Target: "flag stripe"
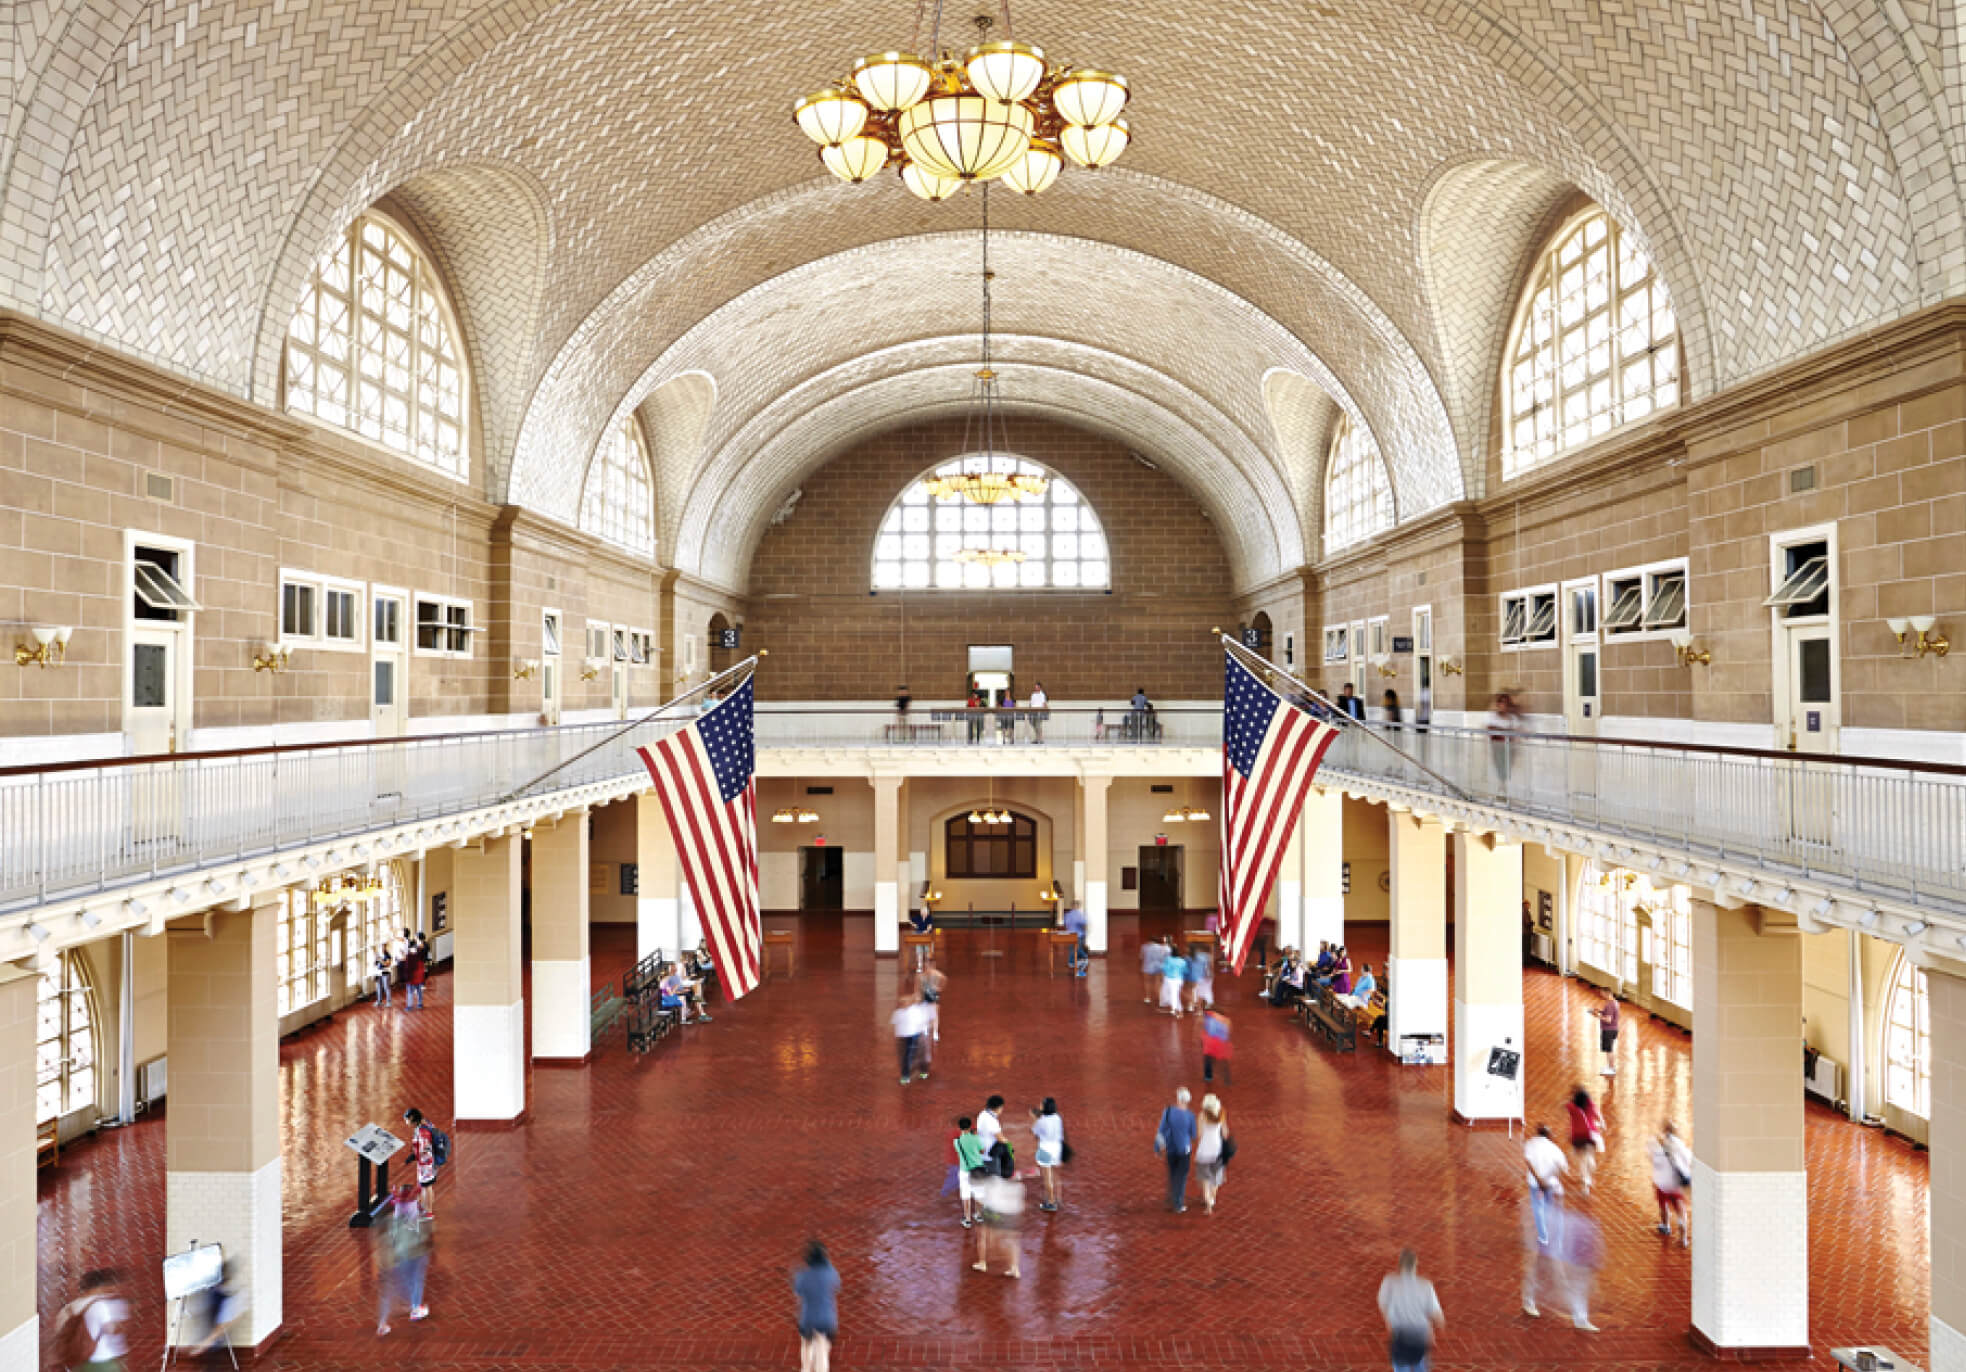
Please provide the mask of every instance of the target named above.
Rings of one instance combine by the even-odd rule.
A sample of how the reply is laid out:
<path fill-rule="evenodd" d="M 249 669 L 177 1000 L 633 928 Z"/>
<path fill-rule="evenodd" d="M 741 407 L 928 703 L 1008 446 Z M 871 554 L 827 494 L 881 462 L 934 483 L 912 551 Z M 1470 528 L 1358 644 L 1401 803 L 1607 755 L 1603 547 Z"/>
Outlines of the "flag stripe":
<path fill-rule="evenodd" d="M 695 742 L 687 731 L 656 746 L 661 768 L 651 766 L 685 878 L 714 945 L 718 967 L 726 972 L 725 985 L 734 998 L 754 986 L 725 916 L 722 896 L 715 887 L 697 814 L 703 807 L 701 796 L 692 796 L 677 753 Z"/>

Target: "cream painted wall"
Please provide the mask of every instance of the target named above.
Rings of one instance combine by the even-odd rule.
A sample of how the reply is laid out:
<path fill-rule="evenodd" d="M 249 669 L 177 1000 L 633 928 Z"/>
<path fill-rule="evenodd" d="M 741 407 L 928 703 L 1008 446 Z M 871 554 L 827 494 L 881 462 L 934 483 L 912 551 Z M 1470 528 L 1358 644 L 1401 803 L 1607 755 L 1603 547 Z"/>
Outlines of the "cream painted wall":
<path fill-rule="evenodd" d="M 1802 945 L 1804 1038 L 1814 1048 L 1848 1068 L 1848 1036 L 1851 1007 L 1848 991 L 1849 959 L 1847 932 L 1834 931 L 1816 935 L 1800 935 Z M 1899 954 L 1897 945 L 1860 934 L 1859 941 L 1863 978 L 1866 1073 L 1865 1112 L 1885 1116 L 1883 1027 L 1888 992 Z M 1924 1122 L 1891 1111 L 1891 1123 L 1914 1138 L 1924 1139 Z"/>
<path fill-rule="evenodd" d="M 1564 902 L 1565 864 L 1560 854 L 1555 854 L 1540 844 L 1524 844 L 1523 894 L 1530 907 L 1532 919 L 1537 917 L 1542 897 L 1548 896 L 1550 922 L 1547 931 L 1554 941 L 1557 931 L 1558 911 Z"/>
<path fill-rule="evenodd" d="M 589 850 L 590 874 L 590 923 L 635 924 L 638 917 L 638 896 L 620 894 L 620 864 L 637 862 L 637 808 L 633 799 L 614 804 L 594 807 L 590 812 L 592 827 Z M 594 889 L 592 878 L 597 869 L 604 878 L 599 890 Z"/>
<path fill-rule="evenodd" d="M 759 778 L 760 899 L 765 910 L 796 911 L 801 902 L 800 848 L 813 846 L 822 835 L 826 845 L 845 852 L 843 908 L 857 912 L 874 908 L 874 797 L 872 785 L 863 777 L 808 776 L 800 778 Z M 820 820 L 810 825 L 772 824 L 769 817 L 777 809 L 801 804 L 817 812 Z M 832 786 L 832 795 L 807 795 L 806 788 Z"/>
<path fill-rule="evenodd" d="M 1076 844 L 1073 830 L 1077 784 L 1073 779 L 1056 777 L 999 779 L 995 786 L 967 778 L 915 777 L 908 784 L 908 851 L 923 851 L 927 856 L 929 878 L 943 893 L 942 909 L 953 912 L 969 908 L 1000 910 L 1014 906 L 1023 911 L 1045 907 L 1040 895 L 1054 878 L 1070 897 Z M 990 800 L 993 793 L 997 803 L 1033 818 L 1037 826 L 1036 879 L 951 879 L 946 875 L 944 825 L 949 818 Z"/>
<path fill-rule="evenodd" d="M 1139 867 L 1141 847 L 1153 845 L 1157 834 L 1166 833 L 1169 845 L 1182 846 L 1182 905 L 1187 910 L 1211 909 L 1216 904 L 1219 867 L 1220 783 L 1212 778 L 1188 778 L 1158 782 L 1174 786 L 1172 793 L 1154 793 L 1154 778 L 1115 778 L 1108 789 L 1108 909 L 1115 911 L 1138 911 L 1139 889 L 1124 889 L 1123 869 Z M 1163 821 L 1168 810 L 1184 805 L 1208 810 L 1212 819 L 1208 822 L 1169 824 Z"/>
<path fill-rule="evenodd" d="M 1350 889 L 1345 899 L 1345 918 L 1347 922 L 1386 923 L 1390 918 L 1390 840 L 1387 808 L 1373 802 L 1348 798 L 1344 799 L 1343 818 L 1344 860 L 1350 864 Z"/>

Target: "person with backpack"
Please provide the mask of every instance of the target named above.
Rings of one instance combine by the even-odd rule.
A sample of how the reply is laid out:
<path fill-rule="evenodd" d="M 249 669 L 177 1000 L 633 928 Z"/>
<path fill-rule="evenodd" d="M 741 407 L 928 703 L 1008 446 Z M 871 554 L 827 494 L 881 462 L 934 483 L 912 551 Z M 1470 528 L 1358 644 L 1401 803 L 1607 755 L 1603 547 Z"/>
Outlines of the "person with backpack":
<path fill-rule="evenodd" d="M 838 1334 L 837 1300 L 840 1278 L 821 1242 L 814 1240 L 808 1242 L 803 1265 L 795 1270 L 792 1283 L 798 1304 L 798 1328 L 801 1340 L 801 1372 L 829 1372 L 831 1346 Z"/>
<path fill-rule="evenodd" d="M 426 1214 L 434 1214 L 434 1209 L 430 1202 L 428 1190 L 438 1178 L 440 1168 L 448 1162 L 450 1142 L 446 1134 L 427 1123 L 419 1110 L 413 1107 L 405 1111 L 403 1118 L 410 1130 L 410 1144 L 416 1160 L 418 1186 L 423 1192 L 420 1202 Z"/>
<path fill-rule="evenodd" d="M 984 1151 L 971 1118 L 963 1115 L 958 1121 L 958 1129 L 951 1141 L 955 1158 L 953 1169 L 962 1213 L 962 1227 L 969 1229 L 973 1227 L 976 1209 L 976 1186 L 984 1167 Z"/>
<path fill-rule="evenodd" d="M 121 1291 L 119 1273 L 109 1269 L 94 1269 L 84 1274 L 81 1284 L 82 1294 L 59 1312 L 56 1322 L 56 1348 L 60 1366 L 80 1372 L 123 1372 L 128 1349 L 129 1304 Z"/>
<path fill-rule="evenodd" d="M 427 1318 L 430 1312 L 423 1298 L 431 1247 L 430 1216 L 423 1203 L 421 1188 L 414 1182 L 405 1182 L 396 1190 L 386 1212 L 384 1225 L 377 1239 L 379 1309 L 377 1333 L 379 1337 L 391 1333 L 390 1317 L 399 1298 L 413 1322 Z"/>
<path fill-rule="evenodd" d="M 1680 1139 L 1672 1122 L 1666 1121 L 1660 1135 L 1649 1147 L 1652 1177 L 1659 1214 L 1658 1233 L 1671 1239 L 1675 1215 L 1680 1219 L 1682 1246 L 1690 1246 L 1690 1219 L 1687 1214 L 1686 1195 L 1692 1179 L 1692 1158 L 1684 1142 Z"/>
<path fill-rule="evenodd" d="M 1040 1210 L 1050 1214 L 1059 1211 L 1060 1191 L 1058 1171 L 1066 1159 L 1064 1127 L 1054 1098 L 1046 1097 L 1040 1105 L 1032 1107 L 1032 1130 L 1036 1143 L 1035 1163 L 1041 1180 Z"/>

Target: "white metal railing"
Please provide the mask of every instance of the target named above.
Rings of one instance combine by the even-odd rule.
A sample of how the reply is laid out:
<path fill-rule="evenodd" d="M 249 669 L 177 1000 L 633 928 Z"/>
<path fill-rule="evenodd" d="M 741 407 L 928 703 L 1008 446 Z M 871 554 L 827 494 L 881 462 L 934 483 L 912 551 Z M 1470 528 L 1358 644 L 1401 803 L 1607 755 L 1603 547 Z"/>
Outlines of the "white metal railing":
<path fill-rule="evenodd" d="M 756 739 L 759 747 L 888 747 L 921 748 L 978 747 L 1053 747 L 1092 748 L 1112 746 L 1220 747 L 1221 738 L 1220 706 L 1135 710 L 1127 708 L 972 709 L 960 706 L 915 706 L 904 712 L 891 707 L 853 706 L 776 710 L 760 705 L 756 717 Z"/>
<path fill-rule="evenodd" d="M 1805 878 L 1934 907 L 1966 910 L 1966 768 L 1720 748 L 1496 733 L 1481 729 L 1429 729 L 1375 724 L 1346 729 L 1325 757 L 1324 772 L 1447 795 L 1450 787 L 1477 803 L 1600 833 L 1670 847 L 1691 856 L 1750 863 L 1778 876 Z M 1380 743 L 1392 742 L 1414 762 Z"/>

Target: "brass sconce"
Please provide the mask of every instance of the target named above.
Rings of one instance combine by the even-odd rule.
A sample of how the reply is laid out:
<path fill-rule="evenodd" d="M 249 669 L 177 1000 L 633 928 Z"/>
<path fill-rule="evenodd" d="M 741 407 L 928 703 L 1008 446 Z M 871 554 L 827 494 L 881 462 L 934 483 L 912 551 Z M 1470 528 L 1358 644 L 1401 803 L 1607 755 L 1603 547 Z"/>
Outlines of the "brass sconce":
<path fill-rule="evenodd" d="M 1711 657 L 1710 651 L 1695 646 L 1693 635 L 1684 629 L 1672 633 L 1671 640 L 1681 667 L 1689 667 L 1695 664 L 1710 665 Z"/>
<path fill-rule="evenodd" d="M 580 681 L 592 681 L 598 678 L 605 664 L 605 660 L 597 657 L 588 657 L 584 659 L 582 668 L 580 672 Z"/>
<path fill-rule="evenodd" d="M 513 680 L 525 680 L 534 678 L 539 671 L 540 663 L 538 659 L 514 660 L 513 669 Z"/>
<path fill-rule="evenodd" d="M 1464 666 L 1458 659 L 1450 658 L 1442 658 L 1437 662 L 1438 669 L 1443 676 L 1460 676 L 1464 674 Z"/>
<path fill-rule="evenodd" d="M 1397 664 L 1393 662 L 1389 655 L 1381 654 L 1371 657 L 1370 663 L 1382 678 L 1396 678 L 1398 674 Z"/>
<path fill-rule="evenodd" d="M 250 660 L 254 672 L 267 671 L 276 673 L 286 670 L 290 665 L 291 649 L 270 641 L 261 642 L 259 650 Z"/>
<path fill-rule="evenodd" d="M 1921 659 L 1928 654 L 1943 658 L 1948 655 L 1950 646 L 1948 638 L 1936 631 L 1936 620 L 1934 616 L 1925 615 L 1906 618 L 1887 619 L 1887 625 L 1896 637 L 1901 649 L 1901 656 L 1915 656 Z M 1904 653 L 1908 629 L 1916 634 L 1916 641 L 1911 645 L 1913 653 Z"/>
<path fill-rule="evenodd" d="M 62 663 L 65 658 L 65 651 L 74 631 L 72 626 L 56 626 L 34 625 L 30 631 L 36 644 L 31 648 L 25 641 L 16 645 L 16 664 L 21 667 L 33 664 L 44 668 Z"/>

